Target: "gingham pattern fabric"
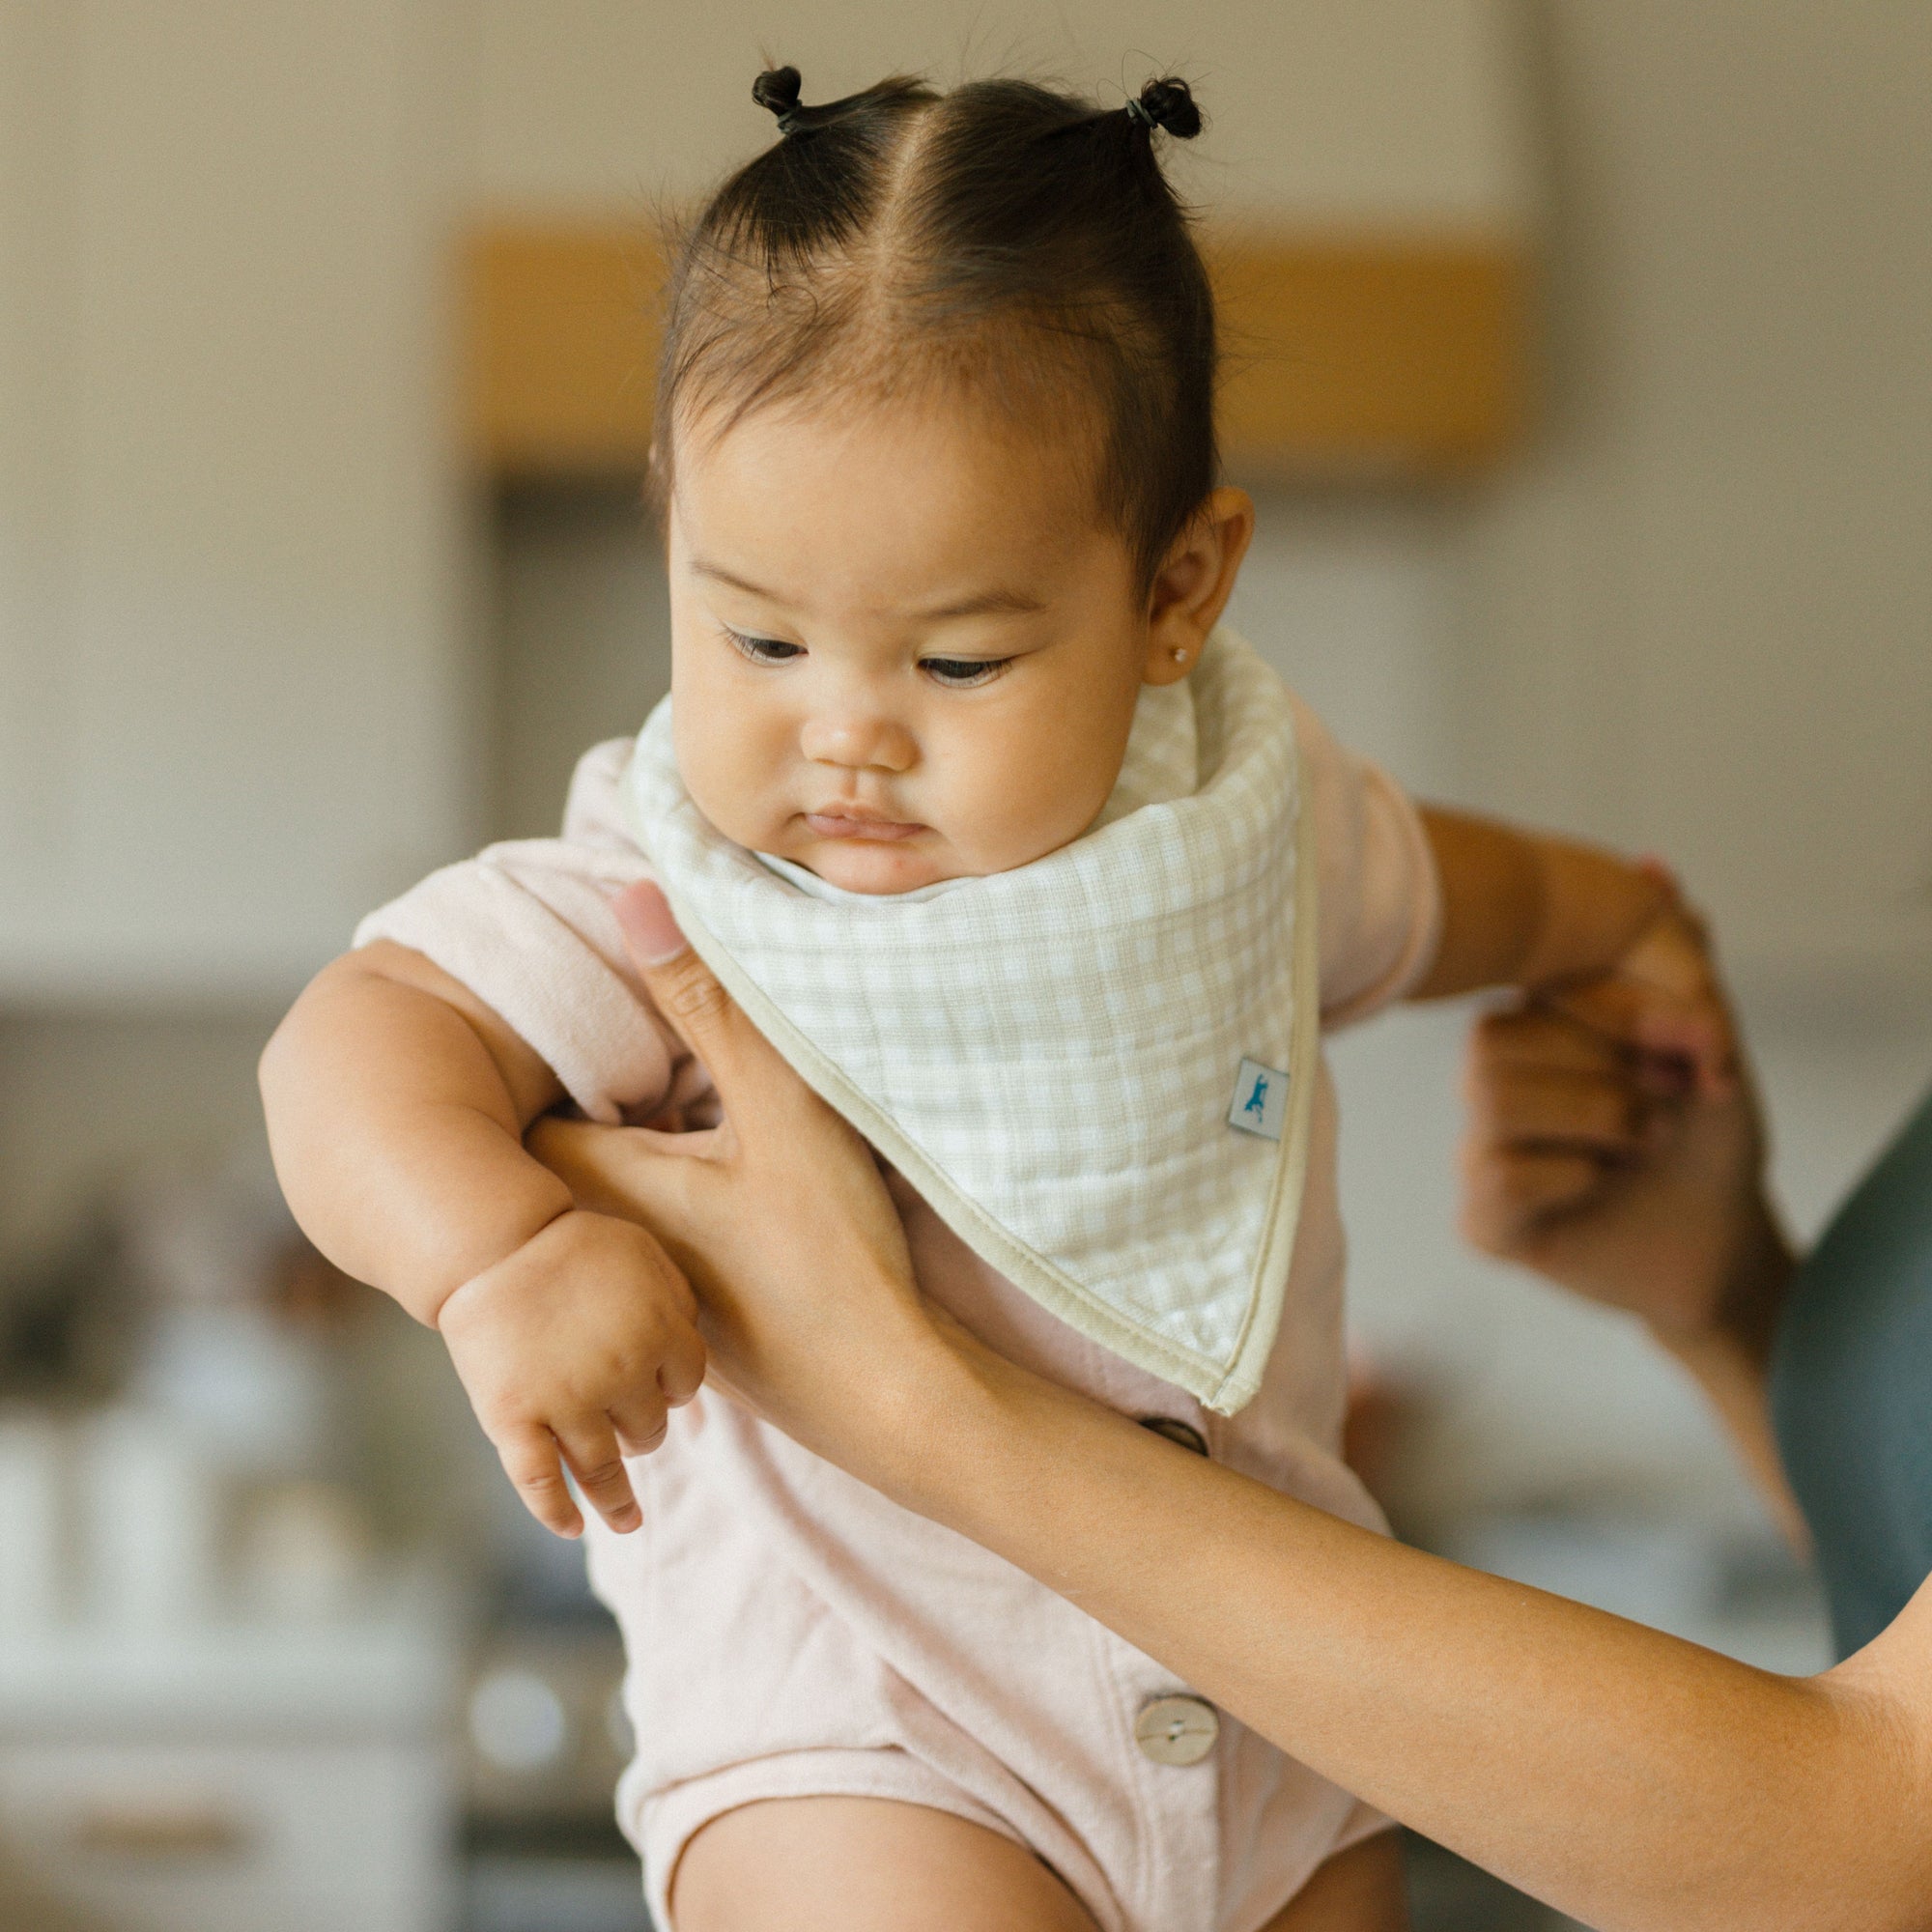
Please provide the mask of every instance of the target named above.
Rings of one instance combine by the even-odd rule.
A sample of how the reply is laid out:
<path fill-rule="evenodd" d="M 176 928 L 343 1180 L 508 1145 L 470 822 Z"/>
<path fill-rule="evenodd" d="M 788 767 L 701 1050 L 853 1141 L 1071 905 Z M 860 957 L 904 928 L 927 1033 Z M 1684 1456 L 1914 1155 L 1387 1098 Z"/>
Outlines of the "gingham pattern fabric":
<path fill-rule="evenodd" d="M 1220 630 L 1188 682 L 1144 693 L 1121 782 L 1094 831 L 1034 865 L 896 897 L 810 891 L 720 835 L 696 810 L 676 772 L 668 699 L 641 733 L 626 781 L 626 810 L 691 942 L 800 1073 L 895 1165 L 981 1258 L 1079 1331 L 1227 1413 L 1253 1396 L 1279 1321 L 1301 1189 L 1317 1049 L 1312 864 L 1299 822 L 1295 737 L 1287 689 L 1245 642 Z M 1278 1145 L 1227 1123 L 1237 1067 L 1245 1057 L 1289 1074 L 1288 1124 Z"/>

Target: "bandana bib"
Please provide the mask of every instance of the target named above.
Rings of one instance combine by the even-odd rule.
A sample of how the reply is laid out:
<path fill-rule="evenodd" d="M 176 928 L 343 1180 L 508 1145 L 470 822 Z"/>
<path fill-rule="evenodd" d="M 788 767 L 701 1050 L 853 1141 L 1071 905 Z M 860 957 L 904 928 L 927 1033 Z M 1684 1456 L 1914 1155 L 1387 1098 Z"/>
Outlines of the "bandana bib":
<path fill-rule="evenodd" d="M 1120 781 L 1094 830 L 1026 867 L 896 895 L 856 895 L 725 840 L 697 810 L 676 771 L 668 698 L 641 732 L 624 788 L 631 825 L 694 948 L 800 1074 L 897 1169 L 980 1256 L 1076 1330 L 1228 1414 L 1254 1396 L 1279 1323 L 1302 1190 L 1319 1043 L 1314 863 L 1299 794 L 1293 713 L 1286 687 L 1244 641 L 1217 630 L 1190 680 L 1143 691 Z"/>

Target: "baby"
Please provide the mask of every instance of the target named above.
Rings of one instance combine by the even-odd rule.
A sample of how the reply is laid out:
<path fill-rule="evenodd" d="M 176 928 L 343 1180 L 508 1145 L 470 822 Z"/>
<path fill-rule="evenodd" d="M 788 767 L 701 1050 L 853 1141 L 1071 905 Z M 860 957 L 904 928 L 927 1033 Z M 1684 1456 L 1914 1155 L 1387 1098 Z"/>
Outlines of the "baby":
<path fill-rule="evenodd" d="M 780 139 L 724 185 L 690 229 L 670 288 L 653 464 L 668 542 L 674 693 L 638 740 L 595 749 L 578 769 L 561 839 L 504 845 L 438 874 L 373 917 L 283 1022 L 262 1068 L 274 1154 L 294 1209 L 321 1248 L 441 1331 L 480 1420 L 529 1509 L 562 1535 L 590 1524 L 592 1580 L 624 1630 L 638 1754 L 618 1797 L 661 1921 L 690 1932 L 807 1926 L 1226 1932 L 1406 1922 L 1388 1822 L 1307 1772 L 1055 1595 L 951 1533 L 905 1514 L 709 1391 L 688 1287 L 646 1228 L 582 1208 L 522 1143 L 537 1117 L 568 1102 L 593 1121 L 687 1127 L 716 1117 L 705 1074 L 648 1006 L 611 903 L 646 878 L 664 885 L 688 935 L 783 1053 L 882 1152 L 923 1291 L 998 1350 L 1263 1481 L 1365 1524 L 1380 1519 L 1337 1454 L 1344 1399 L 1334 1107 L 1317 1034 L 1398 998 L 1612 971 L 1666 913 L 1652 877 L 1600 854 L 1410 805 L 1386 777 L 1347 754 L 1220 621 L 1254 525 L 1248 498 L 1215 483 L 1213 312 L 1206 275 L 1154 148 L 1201 126 L 1186 86 L 1163 79 L 1113 112 L 1014 80 L 936 93 L 906 79 L 809 108 L 788 68 L 758 78 Z"/>

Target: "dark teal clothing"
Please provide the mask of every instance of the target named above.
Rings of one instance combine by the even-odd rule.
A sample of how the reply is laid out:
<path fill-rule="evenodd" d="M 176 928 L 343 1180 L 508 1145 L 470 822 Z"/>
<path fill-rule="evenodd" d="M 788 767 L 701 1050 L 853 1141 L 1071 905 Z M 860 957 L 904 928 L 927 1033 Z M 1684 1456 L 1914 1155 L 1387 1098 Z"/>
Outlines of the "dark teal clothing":
<path fill-rule="evenodd" d="M 1841 1654 L 1858 1649 L 1887 1627 L 1932 1571 L 1932 1094 L 1841 1209 L 1798 1275 L 1777 1341 L 1772 1379 L 1773 1413 L 1787 1469 L 1812 1532 Z"/>

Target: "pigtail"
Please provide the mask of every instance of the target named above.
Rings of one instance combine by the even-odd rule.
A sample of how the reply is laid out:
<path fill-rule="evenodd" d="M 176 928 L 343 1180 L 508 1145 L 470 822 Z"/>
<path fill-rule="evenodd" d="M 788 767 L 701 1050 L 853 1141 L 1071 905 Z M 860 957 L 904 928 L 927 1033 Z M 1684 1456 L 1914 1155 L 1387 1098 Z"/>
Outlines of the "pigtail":
<path fill-rule="evenodd" d="M 1168 76 L 1149 81 L 1138 97 L 1129 99 L 1122 112 L 1146 129 L 1150 137 L 1156 128 L 1163 129 L 1178 139 L 1188 140 L 1200 135 L 1205 123 L 1187 83 L 1178 77 Z"/>
<path fill-rule="evenodd" d="M 657 493 L 667 489 L 679 408 L 693 398 L 724 428 L 771 400 L 821 393 L 828 380 L 896 394 L 939 372 L 1025 412 L 1046 405 L 1061 427 L 1071 412 L 1098 430 L 1094 470 L 1099 508 L 1124 534 L 1145 581 L 1215 483 L 1213 302 L 1187 214 L 1165 177 L 1154 133 L 1192 140 L 1204 122 L 1186 81 L 1161 75 L 1115 110 L 1021 80 L 971 82 L 942 97 L 915 77 L 898 76 L 827 104 L 805 104 L 799 70 L 787 64 L 758 73 L 752 98 L 776 119 L 778 139 L 724 183 L 686 233 L 669 276 L 652 475 Z"/>

